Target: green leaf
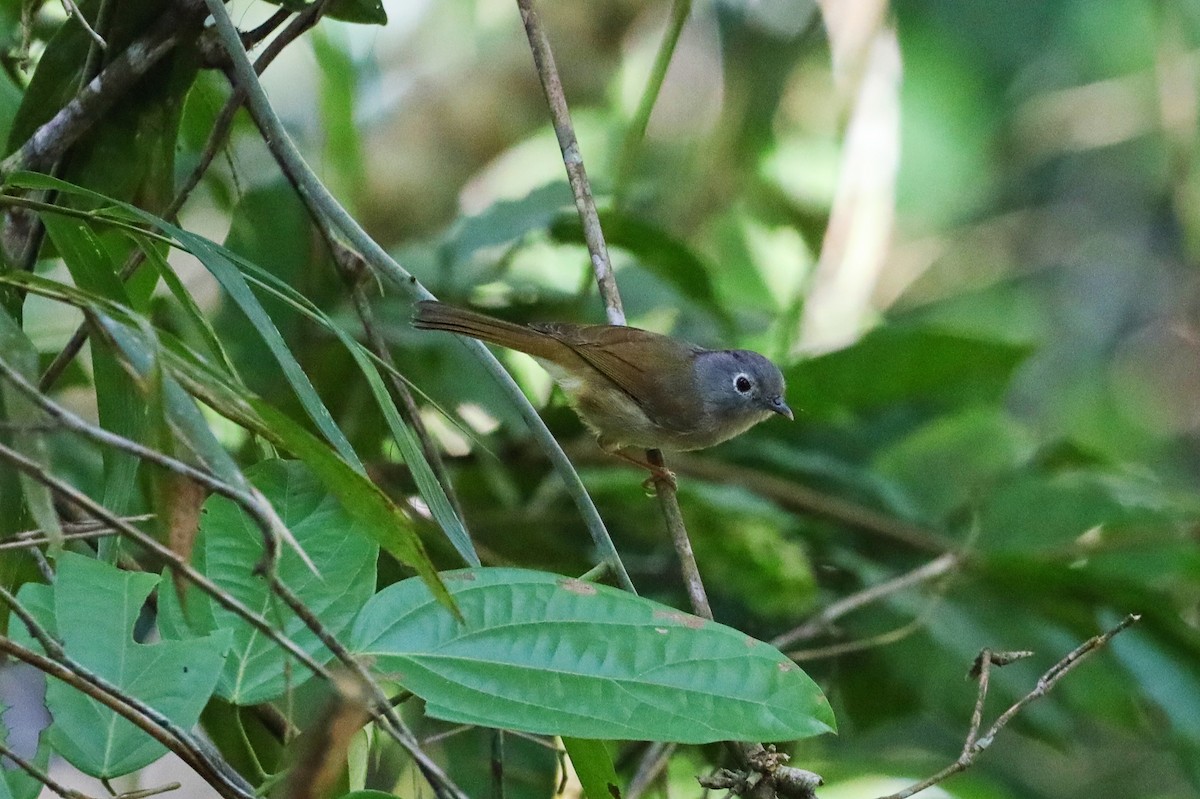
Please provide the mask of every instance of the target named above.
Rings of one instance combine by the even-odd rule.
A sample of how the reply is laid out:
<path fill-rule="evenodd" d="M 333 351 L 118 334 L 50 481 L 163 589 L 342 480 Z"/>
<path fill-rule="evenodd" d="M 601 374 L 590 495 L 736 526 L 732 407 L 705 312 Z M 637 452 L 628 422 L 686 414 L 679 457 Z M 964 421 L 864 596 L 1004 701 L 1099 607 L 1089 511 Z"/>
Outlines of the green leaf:
<path fill-rule="evenodd" d="M 300 461 L 264 461 L 246 470 L 246 477 L 260 490 L 316 565 L 319 575 L 314 575 L 293 550 L 281 548 L 277 577 L 298 596 L 334 637 L 346 634 L 359 609 L 374 592 L 378 548 L 358 524 Z M 266 581 L 252 573 L 264 554 L 261 531 L 239 506 L 224 497 L 215 496 L 206 501 L 193 555 L 198 569 L 240 601 L 272 622 L 320 663 L 333 657 L 303 621 L 273 596 Z M 193 588 L 187 594 L 187 615 L 196 614 L 195 632 L 208 633 L 214 628 L 231 632 L 232 644 L 216 692 L 234 704 L 248 705 L 276 699 L 289 687 L 301 684 L 311 675 L 277 645 L 232 612 L 215 604 L 211 598 Z M 159 595 L 165 635 L 180 638 L 188 635 L 184 614 L 170 591 Z M 291 674 L 284 666 L 291 661 Z"/>
<path fill-rule="evenodd" d="M 936 418 L 876 455 L 876 469 L 882 476 L 899 482 L 919 501 L 927 518 L 937 520 L 988 490 L 991 482 L 1027 463 L 1035 451 L 1033 435 L 1001 408 L 981 406 Z"/>
<path fill-rule="evenodd" d="M 1107 532 L 1135 529 L 1143 534 L 1173 530 L 1180 525 L 1190 525 L 1194 516 L 1190 508 L 1178 504 L 1152 480 L 1139 476 L 1107 474 L 1090 470 L 1072 470 L 1054 474 L 1027 471 L 1011 476 L 990 492 L 979 513 L 978 522 L 980 546 L 992 551 L 1034 551 L 1066 545 L 1094 528 Z"/>
<path fill-rule="evenodd" d="M 130 299 L 116 273 L 116 269 L 99 239 L 88 225 L 76 219 L 50 213 L 41 215 L 48 235 L 58 249 L 76 284 L 81 289 L 129 307 Z M 92 352 L 93 371 L 100 425 L 109 431 L 136 441 L 143 440 L 145 431 L 145 407 L 126 374 L 108 350 L 99 347 Z M 137 475 L 140 464 L 136 456 L 107 447 L 102 450 L 105 477 L 104 504 L 115 512 L 123 513 L 131 510 L 138 490 Z"/>
<path fill-rule="evenodd" d="M 860 413 L 903 404 L 933 407 L 949 407 L 997 401 L 1007 389 L 1014 370 L 1031 351 L 1029 346 L 983 339 L 932 329 L 890 326 L 878 328 L 850 347 L 800 363 L 786 373 L 793 405 L 803 416 L 828 416 L 840 411 Z"/>
<path fill-rule="evenodd" d="M 604 741 L 567 737 L 563 737 L 562 742 L 588 799 L 621 799 L 622 793 L 609 750 Z"/>
<path fill-rule="evenodd" d="M 250 321 L 266 346 L 274 356 L 307 413 L 317 427 L 344 459 L 359 471 L 364 470 L 361 462 L 321 400 L 312 384 L 295 358 L 269 316 L 253 293 L 229 253 L 208 240 L 179 228 L 169 231 L 193 254 L 204 264 Z"/>
<path fill-rule="evenodd" d="M 642 739 L 699 743 L 723 740 L 790 740 L 833 730 L 833 714 L 816 684 L 780 652 L 737 631 L 609 587 L 527 570 L 497 568 L 446 572 L 444 578 L 463 614 L 461 623 L 436 604 L 422 583 L 412 579 L 389 587 L 368 601 L 350 634 L 355 653 L 372 658 L 376 669 L 425 699 L 428 714 L 448 721 L 594 739 Z"/>
<path fill-rule="evenodd" d="M 30 516 L 49 539 L 51 554 L 56 556 L 62 551 L 63 533 L 49 488 L 23 472 L 17 476 L 25 504 Z M 36 386 L 38 377 L 38 357 L 33 345 L 18 324 L 4 310 L 0 309 L 0 357 L 28 383 Z M 10 423 L 32 427 L 45 422 L 47 418 L 26 395 L 4 378 L 0 376 L 0 396 L 3 400 L 3 415 Z M 49 455 L 44 436 L 33 429 L 23 431 L 17 428 L 12 435 L 13 447 L 49 471 Z"/>
<path fill-rule="evenodd" d="M 123 572 L 99 561 L 69 552 L 62 554 L 54 586 L 27 584 L 18 597 L 59 638 L 68 655 L 124 692 L 133 695 L 185 729 L 193 726 L 214 688 L 229 640 L 224 633 L 188 641 L 162 642 L 150 646 L 135 641 L 131 635 L 147 597 L 160 579 L 154 574 Z M 82 771 L 98 778 L 112 778 L 135 771 L 167 753 L 163 746 L 127 720 L 58 680 L 49 680 L 46 701 L 53 719 L 49 737 L 53 749 Z M 32 647 L 27 633 L 21 629 L 20 636 Z"/>

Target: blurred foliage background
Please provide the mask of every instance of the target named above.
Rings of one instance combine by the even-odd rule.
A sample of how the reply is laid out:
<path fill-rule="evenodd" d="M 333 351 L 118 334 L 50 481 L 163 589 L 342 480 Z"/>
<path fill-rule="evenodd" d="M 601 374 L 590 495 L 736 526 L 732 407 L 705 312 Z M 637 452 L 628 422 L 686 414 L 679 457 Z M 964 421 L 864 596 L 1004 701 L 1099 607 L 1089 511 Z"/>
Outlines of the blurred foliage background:
<path fill-rule="evenodd" d="M 630 322 L 710 346 L 753 347 L 785 364 L 796 422 L 772 421 L 717 449 L 669 461 L 680 476 L 680 499 L 718 620 L 770 640 L 830 603 L 952 551 L 962 556 L 949 572 L 873 603 L 792 648 L 833 701 L 841 732 L 797 746 L 794 762 L 824 775 L 823 799 L 879 795 L 942 768 L 962 748 L 976 687 L 963 677 L 981 647 L 1034 650 L 1036 656 L 995 673 L 989 707 L 995 713 L 1030 690 L 1040 673 L 1080 642 L 1133 611 L 1144 620 L 1016 720 L 971 771 L 941 786 L 952 797 L 1200 796 L 1200 549 L 1197 542 L 1200 405 L 1200 180 L 1196 157 L 1200 78 L 1200 4 L 1189 0 L 1081 0 L 830 2 L 827 15 L 807 0 L 696 0 L 642 143 L 628 133 L 671 8 L 664 0 L 540 3 L 602 212 Z M 324 21 L 264 74 L 273 101 L 323 178 L 374 236 L 442 299 L 519 320 L 601 321 L 586 251 L 515 5 L 507 0 L 394 0 L 385 26 Z M 582 574 L 594 559 L 575 511 L 515 414 L 455 340 L 409 329 L 407 303 L 383 295 L 375 308 L 402 369 L 427 397 L 423 412 L 442 446 L 484 562 Z M 182 224 L 246 254 L 357 331 L 351 307 L 320 239 L 246 118 L 181 215 Z M 639 589 L 656 599 L 687 606 L 668 537 L 637 472 L 601 456 L 543 373 L 524 356 L 502 355 L 577 461 Z M 277 305 L 276 322 L 376 479 L 399 499 L 416 492 L 362 381 L 326 333 Z M 161 157 L 177 179 L 192 167 L 228 88 L 221 74 L 202 70 L 184 96 L 178 139 L 158 153 L 134 136 L 107 143 L 115 168 L 72 178 L 119 198 L 144 200 L 154 176 L 131 182 L 131 166 Z M 176 254 L 175 263 L 256 391 L 293 412 L 296 403 L 276 367 L 204 271 Z M 553 757 L 512 743 L 513 797 L 551 795 Z M 469 733 L 440 744 L 471 794 L 486 790 L 486 738 Z M 30 300 L 25 325 L 44 354 L 58 351 L 78 320 Z M 681 750 L 657 791 L 690 796 L 717 750 Z M 0 133 L 8 136 L 24 89 L 16 66 L 0 79 Z M 99 458 L 67 447 L 55 454 L 86 488 L 102 484 Z M 60 396 L 86 412 L 93 401 L 86 361 L 61 384 Z M 21 2 L 0 2 L 3 47 L 19 47 Z M 63 20 L 51 3 L 34 20 L 31 57 Z M 234 0 L 234 20 L 249 29 L 275 10 L 264 3 Z M 440 565 L 458 565 L 431 522 L 426 539 Z M 151 308 L 157 323 L 170 328 L 177 312 L 166 293 Z M 628 746 L 618 765 L 631 773 L 640 749 Z M 248 453 L 251 444 L 230 430 L 227 443 Z"/>

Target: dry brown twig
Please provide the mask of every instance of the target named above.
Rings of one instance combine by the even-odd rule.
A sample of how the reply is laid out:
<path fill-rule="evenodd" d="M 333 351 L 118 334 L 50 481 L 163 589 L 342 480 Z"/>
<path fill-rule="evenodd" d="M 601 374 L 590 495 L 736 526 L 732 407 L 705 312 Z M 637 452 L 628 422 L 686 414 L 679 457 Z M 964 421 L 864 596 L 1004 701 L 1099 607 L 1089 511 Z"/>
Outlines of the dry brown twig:
<path fill-rule="evenodd" d="M 1116 636 L 1140 620 L 1140 614 L 1129 614 L 1119 623 L 1105 632 L 1092 637 L 1062 658 L 1042 675 L 1033 689 L 1003 712 L 983 733 L 979 734 L 986 697 L 989 686 L 990 671 L 993 666 L 1003 666 L 1029 656 L 1031 652 L 997 652 L 987 649 L 981 651 L 967 676 L 979 679 L 979 689 L 969 728 L 962 751 L 955 761 L 937 773 L 910 786 L 880 799 L 906 799 L 971 767 L 980 755 L 991 746 L 997 736 L 1013 718 L 1032 702 L 1045 696 L 1068 674 L 1080 665 L 1086 658 L 1105 646 Z"/>

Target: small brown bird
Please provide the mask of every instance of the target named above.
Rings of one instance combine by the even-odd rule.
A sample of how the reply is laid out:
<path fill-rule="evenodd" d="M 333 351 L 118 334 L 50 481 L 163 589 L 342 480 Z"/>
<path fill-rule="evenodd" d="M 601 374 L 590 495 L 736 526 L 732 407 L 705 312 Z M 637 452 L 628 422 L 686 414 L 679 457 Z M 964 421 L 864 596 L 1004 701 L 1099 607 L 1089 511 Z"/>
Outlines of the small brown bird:
<path fill-rule="evenodd" d="M 557 382 L 586 426 L 595 434 L 601 449 L 659 473 L 664 470 L 620 451 L 624 448 L 688 451 L 709 447 L 738 435 L 774 414 L 794 418 L 784 398 L 785 381 L 779 369 L 766 357 L 748 350 L 707 350 L 666 336 L 628 326 L 553 323 L 521 325 L 435 301 L 417 302 L 412 322 L 415 328 L 448 331 L 527 353 L 536 359 Z"/>

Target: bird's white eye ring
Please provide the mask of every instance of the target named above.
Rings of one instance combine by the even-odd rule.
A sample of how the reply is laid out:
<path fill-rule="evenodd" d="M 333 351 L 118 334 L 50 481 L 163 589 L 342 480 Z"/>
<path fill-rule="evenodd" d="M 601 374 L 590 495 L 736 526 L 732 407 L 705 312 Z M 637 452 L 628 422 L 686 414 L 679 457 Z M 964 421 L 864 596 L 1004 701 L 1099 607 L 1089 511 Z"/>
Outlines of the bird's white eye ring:
<path fill-rule="evenodd" d="M 733 383 L 735 390 L 742 394 L 749 393 L 752 387 L 752 381 L 744 374 L 739 373 L 739 374 L 735 376 Z"/>

